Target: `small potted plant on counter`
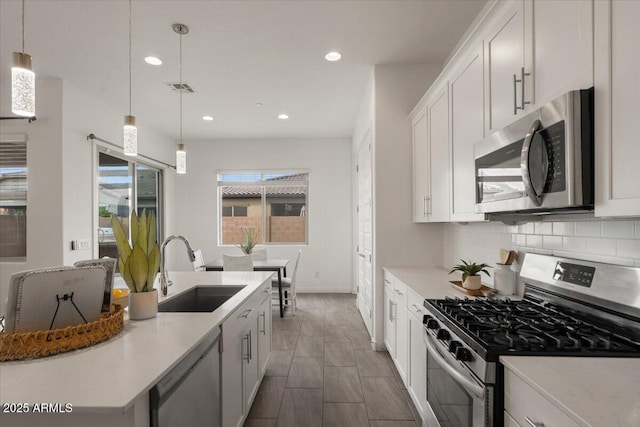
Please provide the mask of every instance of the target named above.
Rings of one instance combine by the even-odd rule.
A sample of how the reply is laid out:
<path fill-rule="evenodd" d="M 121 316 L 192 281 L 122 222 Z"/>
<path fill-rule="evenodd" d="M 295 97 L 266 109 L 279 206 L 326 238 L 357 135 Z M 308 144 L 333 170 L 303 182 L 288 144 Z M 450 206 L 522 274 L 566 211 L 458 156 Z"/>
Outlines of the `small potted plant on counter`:
<path fill-rule="evenodd" d="M 257 243 L 258 235 L 257 231 L 251 227 L 249 228 L 242 228 L 242 242 L 239 246 L 243 253 L 247 255 L 251 254 L 253 250 Z"/>
<path fill-rule="evenodd" d="M 156 239 L 156 219 L 154 213 L 143 211 L 139 219 L 134 211 L 131 215 L 130 223 L 131 227 L 131 242 L 130 242 L 118 217 L 113 214 L 111 218 L 118 251 L 118 265 L 120 273 L 130 290 L 129 299 L 129 318 L 133 320 L 141 320 L 156 316 L 158 308 L 158 294 L 153 285 L 160 266 L 160 249 Z"/>
<path fill-rule="evenodd" d="M 449 274 L 451 274 L 456 271 L 462 272 L 462 285 L 465 289 L 474 290 L 480 289 L 482 285 L 481 280 L 479 273 L 484 273 L 490 277 L 490 273 L 485 268 L 489 266 L 484 263 L 481 264 L 471 263 L 471 261 L 467 262 L 461 259 L 463 264 L 459 264 L 453 267 Z"/>

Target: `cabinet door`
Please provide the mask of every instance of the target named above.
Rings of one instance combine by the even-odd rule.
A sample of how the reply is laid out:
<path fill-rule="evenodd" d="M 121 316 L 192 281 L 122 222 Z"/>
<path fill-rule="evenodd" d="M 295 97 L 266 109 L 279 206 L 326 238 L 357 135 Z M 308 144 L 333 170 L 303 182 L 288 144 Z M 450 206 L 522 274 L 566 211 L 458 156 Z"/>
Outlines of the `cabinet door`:
<path fill-rule="evenodd" d="M 271 304 L 271 287 L 267 288 L 269 292 L 269 296 L 265 299 L 261 305 L 258 317 L 258 362 L 259 376 L 263 378 L 272 350 L 272 327 Z"/>
<path fill-rule="evenodd" d="M 409 338 L 408 321 L 408 311 L 406 305 L 402 304 L 396 300 L 396 317 L 395 322 L 396 332 L 396 352 L 395 356 L 397 369 L 400 376 L 405 385 L 407 384 L 408 365 L 409 365 L 408 357 L 409 346 L 408 342 Z"/>
<path fill-rule="evenodd" d="M 247 319 L 246 327 L 242 333 L 245 349 L 243 368 L 243 410 L 245 414 L 248 414 L 252 402 L 258 389 L 259 383 L 259 375 L 258 371 L 259 367 L 258 329 L 258 317 L 259 307 L 255 307 L 249 315 Z"/>
<path fill-rule="evenodd" d="M 430 195 L 427 199 L 427 213 L 430 222 L 445 222 L 449 221 L 449 140 L 449 120 L 448 87 L 446 83 L 441 90 L 435 92 L 433 102 L 428 104 L 427 110 L 429 121 L 429 141 L 430 179 Z"/>
<path fill-rule="evenodd" d="M 414 195 L 414 222 L 428 222 L 427 211 L 427 200 L 429 188 L 429 162 L 428 139 L 428 132 L 426 108 L 422 107 L 412 121 L 413 133 L 413 173 Z"/>
<path fill-rule="evenodd" d="M 494 31 L 485 39 L 485 83 L 486 97 L 485 106 L 487 135 L 501 129 L 516 119 L 524 111 L 515 107 L 522 107 L 521 84 L 514 81 L 514 75 L 517 79 L 521 79 L 521 70 L 524 65 L 524 4 L 522 0 L 518 0 L 509 5 L 502 18 L 497 24 Z M 525 113 L 529 110 L 525 104 Z"/>
<path fill-rule="evenodd" d="M 450 82 L 451 116 L 451 221 L 484 221 L 484 214 L 475 213 L 476 194 L 475 171 L 475 164 L 473 146 L 484 138 L 484 87 L 483 47 L 481 43 L 470 56 L 460 62 L 459 68 L 452 74 Z"/>
<path fill-rule="evenodd" d="M 222 425 L 225 426 L 235 427 L 240 426 L 243 419 L 244 410 L 243 405 L 243 364 L 247 362 L 243 359 L 246 354 L 246 342 L 242 339 L 246 323 L 246 319 L 238 316 L 246 307 L 242 307 L 232 314 L 222 325 L 221 357 L 222 371 L 221 375 L 222 381 Z"/>
<path fill-rule="evenodd" d="M 531 5 L 525 9 L 525 14 L 532 13 L 531 18 L 527 17 L 527 23 L 531 19 L 533 23 L 533 54 L 535 82 L 535 100 L 537 105 L 542 105 L 571 90 L 584 89 L 593 86 L 593 9 L 594 5 L 592 0 L 557 0 L 553 1 L 539 0 L 534 0 Z"/>
<path fill-rule="evenodd" d="M 396 310 L 395 303 L 392 296 L 392 290 L 386 286 L 384 288 L 384 343 L 391 357 L 395 359 L 395 345 L 396 341 L 395 336 L 395 324 L 394 317 Z"/>
<path fill-rule="evenodd" d="M 640 92 L 638 88 L 638 67 L 637 46 L 640 35 L 640 27 L 637 19 L 640 14 L 640 2 L 632 1 L 597 1 L 595 5 L 595 119 L 595 167 L 596 187 L 595 216 L 640 216 L 640 169 L 637 164 L 640 157 L 640 144 L 637 137 L 640 133 Z"/>
<path fill-rule="evenodd" d="M 418 411 L 422 416 L 427 406 L 427 388 L 426 365 L 427 361 L 426 357 L 427 353 L 426 345 L 423 338 L 423 326 L 422 319 L 417 319 L 419 318 L 412 314 L 409 317 L 409 373 L 408 390 Z"/>

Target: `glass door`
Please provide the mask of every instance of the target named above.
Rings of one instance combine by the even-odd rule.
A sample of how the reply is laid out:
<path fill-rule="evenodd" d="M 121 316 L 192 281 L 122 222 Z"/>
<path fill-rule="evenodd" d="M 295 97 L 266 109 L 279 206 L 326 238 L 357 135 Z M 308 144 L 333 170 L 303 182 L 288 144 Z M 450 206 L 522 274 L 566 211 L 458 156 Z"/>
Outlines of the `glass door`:
<path fill-rule="evenodd" d="M 124 226 L 125 233 L 128 237 L 129 229 L 128 224 L 132 206 L 133 186 L 133 178 L 130 166 L 128 161 L 101 152 L 99 154 L 98 177 L 98 237 L 99 259 L 106 256 L 116 258 L 118 254 L 111 222 L 111 215 L 115 214 Z"/>

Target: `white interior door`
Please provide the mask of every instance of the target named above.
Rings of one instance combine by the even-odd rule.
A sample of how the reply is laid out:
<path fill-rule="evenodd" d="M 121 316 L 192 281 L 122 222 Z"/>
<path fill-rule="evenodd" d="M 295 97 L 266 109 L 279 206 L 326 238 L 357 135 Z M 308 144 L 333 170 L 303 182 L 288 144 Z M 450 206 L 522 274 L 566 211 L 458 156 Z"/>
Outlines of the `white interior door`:
<path fill-rule="evenodd" d="M 358 245 L 357 249 L 358 281 L 358 306 L 369 333 L 372 334 L 372 318 L 373 298 L 372 277 L 373 273 L 372 262 L 372 208 L 371 137 L 370 131 L 365 137 L 358 150 L 357 157 L 357 183 L 358 205 L 357 211 L 358 217 Z"/>

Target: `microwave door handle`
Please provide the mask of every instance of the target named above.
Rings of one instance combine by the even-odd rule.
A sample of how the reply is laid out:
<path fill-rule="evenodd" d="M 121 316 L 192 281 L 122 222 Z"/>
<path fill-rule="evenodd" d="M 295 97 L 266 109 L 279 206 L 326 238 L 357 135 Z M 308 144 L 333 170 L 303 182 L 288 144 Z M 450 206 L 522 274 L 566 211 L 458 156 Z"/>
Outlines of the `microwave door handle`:
<path fill-rule="evenodd" d="M 485 394 L 484 388 L 471 380 L 457 370 L 448 363 L 431 342 L 431 338 L 426 330 L 424 332 L 424 340 L 430 354 L 437 364 L 458 383 L 469 392 L 479 399 L 484 400 Z"/>
<path fill-rule="evenodd" d="M 529 165 L 529 161 L 531 144 L 536 133 L 541 128 L 541 124 L 540 120 L 535 120 L 526 136 L 522 146 L 521 157 L 521 172 L 526 193 L 531 200 L 536 206 L 540 206 L 542 203 L 542 195 L 538 195 L 535 190 L 531 181 L 531 173 Z"/>

